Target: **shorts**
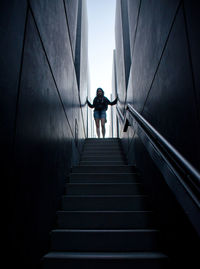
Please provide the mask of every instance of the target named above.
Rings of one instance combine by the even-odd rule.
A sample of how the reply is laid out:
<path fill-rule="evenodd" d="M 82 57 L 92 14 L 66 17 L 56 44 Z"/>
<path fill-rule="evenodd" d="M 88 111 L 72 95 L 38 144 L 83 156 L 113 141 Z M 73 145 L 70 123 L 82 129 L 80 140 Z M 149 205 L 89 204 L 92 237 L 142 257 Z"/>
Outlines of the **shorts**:
<path fill-rule="evenodd" d="M 94 119 L 104 119 L 102 118 L 106 119 L 106 110 L 94 110 Z"/>

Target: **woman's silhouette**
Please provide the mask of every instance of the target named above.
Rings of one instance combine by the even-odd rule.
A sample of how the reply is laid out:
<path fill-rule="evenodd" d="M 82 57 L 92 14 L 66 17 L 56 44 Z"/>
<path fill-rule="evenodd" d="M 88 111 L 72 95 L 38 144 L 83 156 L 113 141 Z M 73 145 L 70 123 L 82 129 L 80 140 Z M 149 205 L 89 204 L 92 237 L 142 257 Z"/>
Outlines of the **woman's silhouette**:
<path fill-rule="evenodd" d="M 93 104 L 90 103 L 87 98 L 87 103 L 90 108 L 94 108 L 94 117 L 96 125 L 96 130 L 98 138 L 100 138 L 100 121 L 101 123 L 102 133 L 103 139 L 105 136 L 105 132 L 106 112 L 108 105 L 114 105 L 117 103 L 118 97 L 112 102 L 109 101 L 107 97 L 104 96 L 104 91 L 100 88 L 98 88 L 96 94 L 96 96 L 93 101 Z"/>

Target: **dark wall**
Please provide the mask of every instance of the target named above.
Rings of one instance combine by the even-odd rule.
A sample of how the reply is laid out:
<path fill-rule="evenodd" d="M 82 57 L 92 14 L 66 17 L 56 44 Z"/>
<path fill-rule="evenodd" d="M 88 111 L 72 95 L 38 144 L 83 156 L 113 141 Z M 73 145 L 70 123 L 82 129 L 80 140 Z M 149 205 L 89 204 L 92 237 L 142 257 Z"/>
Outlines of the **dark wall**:
<path fill-rule="evenodd" d="M 73 57 L 75 60 L 75 56 L 76 40 L 77 29 L 78 11 L 78 7 L 80 0 L 65 0 L 64 3 L 65 7 L 65 11 L 67 15 L 67 22 L 68 24 L 70 37 L 72 50 L 73 52 Z M 73 10 L 75 12 L 70 12 Z"/>
<path fill-rule="evenodd" d="M 1 62 L 0 92 L 1 112 L 1 174 L 2 180 L 8 183 L 8 189 L 7 198 L 9 206 L 8 231 L 7 236 L 8 252 L 12 254 L 17 264 L 31 268 L 37 267 L 43 254 L 48 251 L 49 243 L 49 233 L 56 223 L 56 212 L 59 208 L 60 202 L 71 166 L 78 163 L 81 150 L 87 127 L 87 111 L 80 100 L 81 91 L 77 82 L 73 54 L 74 48 L 79 48 L 75 44 L 76 28 L 78 16 L 78 2 L 41 0 L 37 1 L 33 0 L 28 2 L 24 1 L 1 1 L 0 8 L 1 8 L 0 25 L 2 39 L 0 56 Z M 85 8 L 82 13 L 81 22 L 82 34 L 80 44 L 86 44 L 79 49 L 85 57 L 85 62 L 79 68 L 82 73 L 82 85 L 87 85 L 87 42 L 87 21 L 83 17 L 87 15 Z M 87 94 L 87 87 L 84 86 L 82 103 Z M 71 16 L 68 16 L 67 9 Z M 84 114 L 82 110 L 86 110 Z"/>
<path fill-rule="evenodd" d="M 115 39 L 117 55 L 116 60 L 116 76 L 118 91 L 118 95 L 120 103 L 119 102 L 119 107 L 122 112 L 123 110 L 126 97 L 126 88 L 127 84 L 126 77 L 127 79 L 125 67 L 126 65 L 126 59 L 124 56 L 124 49 L 125 51 L 123 34 L 122 15 L 122 5 L 121 0 L 117 0 L 119 1 L 116 1 L 116 20 L 115 25 L 116 23 L 115 30 Z"/>
<path fill-rule="evenodd" d="M 200 21 L 198 14 L 199 6 L 198 1 L 184 1 L 166 0 L 162 1 L 128 0 L 128 19 L 129 27 L 123 27 L 121 14 L 123 1 L 117 1 L 116 20 L 116 70 L 121 73 L 116 74 L 117 84 L 114 88 L 117 89 L 119 96 L 121 91 L 126 94 L 124 98 L 119 100 L 121 109 L 126 99 L 126 104 L 130 103 L 146 119 L 199 171 L 200 167 L 200 92 L 199 64 L 200 58 L 200 36 L 198 28 Z M 136 164 L 140 171 L 144 180 L 145 185 L 155 201 L 155 207 L 160 217 L 159 221 L 166 233 L 168 251 L 171 245 L 174 252 L 174 256 L 178 247 L 181 252 L 177 253 L 177 257 L 184 256 L 188 252 L 188 261 L 193 257 L 195 232 L 193 233 L 192 228 L 185 215 L 168 188 L 163 177 L 154 164 L 147 152 L 139 136 L 137 125 L 133 123 L 134 129 L 129 128 L 127 133 L 122 133 L 122 124 L 119 120 L 120 130 L 120 136 L 130 164 Z M 125 67 L 125 62 L 130 59 L 123 59 L 124 55 L 122 46 L 124 36 L 122 31 L 129 31 L 130 40 L 131 64 L 127 87 L 125 81 L 124 76 L 120 75 Z M 166 231 L 168 228 L 172 232 L 170 236 Z M 170 222 L 176 218 L 176 225 Z"/>
<path fill-rule="evenodd" d="M 195 1 L 174 1 L 167 0 L 163 1 L 128 1 L 130 41 L 132 56 L 131 62 L 132 62 L 127 89 L 122 90 L 127 92 L 127 102 L 135 107 L 176 149 L 197 169 L 199 169 L 200 159 L 200 115 L 199 110 L 200 104 L 199 93 L 200 93 L 198 72 L 199 66 L 200 53 L 198 49 L 200 42 L 199 32 L 197 28 L 199 23 L 197 12 L 199 4 Z M 120 37 L 116 41 L 121 44 L 120 35 L 122 40 L 121 27 L 121 17 L 116 15 L 116 31 Z M 123 67 L 118 67 L 122 54 L 118 44 L 116 44 L 116 59 L 117 69 Z M 122 84 L 117 81 L 118 92 Z"/>
<path fill-rule="evenodd" d="M 117 95 L 117 85 L 116 68 L 116 52 L 117 51 L 113 50 L 113 57 L 112 74 L 112 98 L 115 99 Z M 113 137 L 117 137 L 118 135 L 116 125 L 117 127 L 117 121 L 116 106 L 112 106 L 112 110 L 111 114 L 112 113 L 111 117 L 112 121 L 112 135 Z"/>
<path fill-rule="evenodd" d="M 87 131 L 87 137 L 89 138 L 93 138 L 95 136 L 94 131 L 95 131 L 94 124 L 93 116 L 93 112 L 87 105 L 87 114 L 88 116 L 87 120 L 88 118 Z M 88 68 L 88 97 L 91 96 L 91 92 L 90 79 L 90 73 Z"/>
<path fill-rule="evenodd" d="M 88 29 L 87 22 L 87 15 L 86 0 L 79 0 L 78 8 L 78 12 L 77 29 L 76 36 L 75 57 L 75 67 L 77 82 L 78 87 L 79 91 L 80 104 L 82 108 L 81 112 L 82 112 L 83 117 L 86 118 L 87 116 L 87 111 L 86 100 L 88 89 L 88 57 L 87 49 L 88 45 L 88 38 L 87 33 Z M 86 126 L 83 130 L 87 130 Z"/>
<path fill-rule="evenodd" d="M 79 90 L 80 102 L 82 109 L 81 111 L 84 119 L 88 118 L 87 117 L 87 110 L 88 106 L 86 106 L 86 99 L 88 95 L 88 49 L 87 51 L 88 45 L 88 28 L 87 13 L 87 9 L 86 0 L 81 0 L 80 3 L 82 4 L 81 19 L 81 34 L 80 53 L 80 71 Z M 85 132 L 87 128 L 87 126 L 85 126 Z M 85 123 L 85 122 L 86 121 L 82 122 Z"/>
<path fill-rule="evenodd" d="M 0 7 L 1 13 L 0 20 L 1 42 L 0 65 L 1 70 L 0 75 L 0 123 L 1 137 L 0 141 L 1 149 L 0 155 L 1 173 L 3 179 L 5 179 L 5 182 L 9 182 L 9 173 L 12 168 L 10 161 L 12 160 L 13 147 L 16 129 L 16 113 L 18 96 L 20 84 L 21 62 L 22 62 L 24 37 L 25 25 L 27 9 L 27 5 L 26 1 L 21 1 L 18 0 L 14 1 L 0 1 Z"/>

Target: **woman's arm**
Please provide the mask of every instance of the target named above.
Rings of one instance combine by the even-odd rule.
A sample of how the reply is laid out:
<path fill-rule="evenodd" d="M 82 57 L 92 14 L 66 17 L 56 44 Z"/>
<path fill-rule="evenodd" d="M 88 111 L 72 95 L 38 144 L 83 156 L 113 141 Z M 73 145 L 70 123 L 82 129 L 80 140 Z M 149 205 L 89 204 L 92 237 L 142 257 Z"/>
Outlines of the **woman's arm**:
<path fill-rule="evenodd" d="M 118 100 L 118 95 L 114 101 L 112 101 L 112 102 L 107 99 L 109 105 L 111 105 L 111 106 L 116 104 Z"/>
<path fill-rule="evenodd" d="M 94 105 L 89 102 L 87 98 L 87 103 L 90 108 L 94 108 Z"/>

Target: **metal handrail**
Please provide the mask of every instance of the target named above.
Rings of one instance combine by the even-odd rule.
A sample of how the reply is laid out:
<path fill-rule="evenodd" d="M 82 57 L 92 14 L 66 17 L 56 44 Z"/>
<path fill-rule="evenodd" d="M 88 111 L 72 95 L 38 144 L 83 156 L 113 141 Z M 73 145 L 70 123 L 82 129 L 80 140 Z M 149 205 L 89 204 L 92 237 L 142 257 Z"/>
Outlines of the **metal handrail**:
<path fill-rule="evenodd" d="M 126 109 L 130 114 L 130 115 L 134 117 L 137 121 L 144 129 L 148 131 L 153 138 L 166 150 L 169 156 L 170 154 L 173 158 L 185 172 L 187 176 L 192 177 L 192 180 L 199 189 L 200 185 L 200 173 L 183 157 L 167 140 L 151 125 L 148 121 L 143 118 L 141 114 L 136 111 L 130 104 L 128 104 Z"/>
<path fill-rule="evenodd" d="M 128 104 L 125 110 L 129 112 L 129 113 L 138 123 L 144 130 L 153 140 L 159 147 L 162 152 L 165 151 L 165 156 L 167 152 L 167 158 L 176 163 L 176 167 L 178 165 L 180 171 L 180 167 L 182 169 L 181 170 L 190 181 L 190 182 L 200 194 L 200 173 L 182 156 L 165 138 L 138 112 L 129 104 Z M 130 122 L 128 121 L 127 117 L 122 114 L 118 107 L 116 107 L 117 112 L 119 116 L 125 127 L 123 128 L 125 132 L 127 130 L 128 126 L 131 126 Z"/>

